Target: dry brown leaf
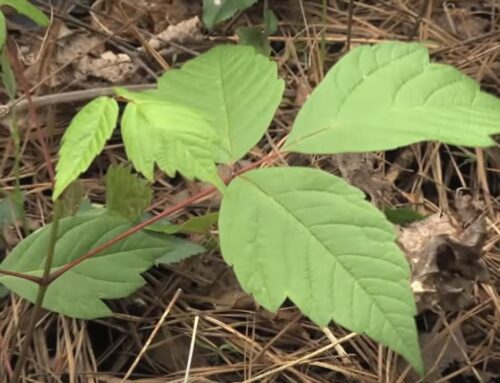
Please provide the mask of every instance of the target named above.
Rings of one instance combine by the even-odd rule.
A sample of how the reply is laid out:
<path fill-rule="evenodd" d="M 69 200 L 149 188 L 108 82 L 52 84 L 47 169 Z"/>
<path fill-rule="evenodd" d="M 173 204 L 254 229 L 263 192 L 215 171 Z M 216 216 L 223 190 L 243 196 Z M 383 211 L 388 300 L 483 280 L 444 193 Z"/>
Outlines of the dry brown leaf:
<path fill-rule="evenodd" d="M 177 24 L 168 26 L 165 30 L 155 36 L 148 41 L 149 46 L 155 50 L 159 50 L 169 46 L 169 44 L 173 42 L 179 44 L 183 44 L 189 42 L 201 41 L 203 39 L 203 35 L 201 32 L 201 25 L 198 15 L 187 20 L 182 21 Z M 169 47 L 170 50 L 175 48 Z M 170 51 L 168 53 L 173 54 Z"/>
<path fill-rule="evenodd" d="M 411 285 L 416 298 L 417 305 L 419 312 L 436 307 L 440 307 L 449 311 L 461 310 L 473 303 L 472 289 L 476 281 L 486 281 L 488 277 L 487 269 L 482 259 L 483 253 L 482 249 L 486 239 L 486 228 L 480 204 L 467 195 L 457 195 L 456 201 L 457 213 L 457 221 L 450 215 L 437 213 L 422 220 L 400 229 L 398 241 L 410 262 L 412 269 L 412 276 Z"/>

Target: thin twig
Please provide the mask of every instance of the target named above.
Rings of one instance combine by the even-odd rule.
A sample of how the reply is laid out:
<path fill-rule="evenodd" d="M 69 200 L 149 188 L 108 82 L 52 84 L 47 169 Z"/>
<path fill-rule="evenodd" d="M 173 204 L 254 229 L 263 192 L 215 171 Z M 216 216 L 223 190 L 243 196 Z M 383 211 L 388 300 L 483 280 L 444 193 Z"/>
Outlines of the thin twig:
<path fill-rule="evenodd" d="M 348 18 L 347 22 L 346 41 L 346 50 L 349 51 L 351 47 L 352 32 L 353 14 L 354 4 L 354 0 L 350 0 L 348 6 Z"/>
<path fill-rule="evenodd" d="M 115 94 L 114 89 L 117 87 L 104 87 L 100 88 L 97 88 L 81 90 L 31 97 L 31 103 L 36 107 L 84 101 L 101 96 L 111 96 Z M 23 99 L 19 100 L 13 101 L 5 105 L 0 105 L 0 117 L 4 117 L 10 113 L 28 108 L 29 103 L 27 99 Z M 119 86 L 129 90 L 136 91 L 151 89 L 156 87 L 156 83 L 149 83 L 151 84 L 128 85 Z"/>
<path fill-rule="evenodd" d="M 245 380 L 244 383 L 248 383 L 258 381 L 263 381 L 263 378 L 270 376 L 287 369 L 298 364 L 301 364 L 309 360 L 314 357 L 319 355 L 339 345 L 356 336 L 356 333 L 351 333 L 341 338 L 335 343 L 331 343 L 311 353 L 307 354 L 300 358 L 293 360 L 267 372 L 261 374 L 250 379 Z"/>
<path fill-rule="evenodd" d="M 41 147 L 41 149 L 45 164 L 51 183 L 53 183 L 55 179 L 55 174 L 53 165 L 51 160 L 50 153 L 47 143 L 41 132 L 41 127 L 36 109 L 32 103 L 32 97 L 28 82 L 21 67 L 21 65 L 16 55 L 12 52 L 14 51 L 10 44 L 7 44 L 5 48 L 7 49 L 7 53 L 12 64 L 12 67 L 16 77 L 19 81 L 27 99 L 30 123 L 35 129 L 36 135 Z"/>
<path fill-rule="evenodd" d="M 430 2 L 430 0 L 424 0 L 422 4 L 422 8 L 421 8 L 416 20 L 415 23 L 413 31 L 409 34 L 408 40 L 411 41 L 415 38 L 418 33 L 421 24 L 426 12 L 429 8 Z"/>
<path fill-rule="evenodd" d="M 40 315 L 43 302 L 47 289 L 49 285 L 48 281 L 53 261 L 58 232 L 59 222 L 63 212 L 63 205 L 59 200 L 55 200 L 54 215 L 50 233 L 47 256 L 45 262 L 43 273 L 42 282 L 39 286 L 35 303 L 29 322 L 25 338 L 21 349 L 20 354 L 15 366 L 12 379 L 12 383 L 17 383 L 20 381 L 22 370 L 24 366 L 31 341 L 32 340 L 36 324 Z"/>
<path fill-rule="evenodd" d="M 194 353 L 194 349 L 196 337 L 197 329 L 199 320 L 199 316 L 196 316 L 194 321 L 193 330 L 190 346 L 187 364 L 184 379 L 184 383 L 188 383 L 189 378 L 189 374 L 192 362 L 193 355 Z"/>
<path fill-rule="evenodd" d="M 179 297 L 183 290 L 178 289 L 169 303 L 167 307 L 156 325 L 139 353 L 125 375 L 121 380 L 120 383 L 124 383 L 130 376 L 136 367 L 142 357 L 147 350 L 167 317 L 175 303 Z"/>

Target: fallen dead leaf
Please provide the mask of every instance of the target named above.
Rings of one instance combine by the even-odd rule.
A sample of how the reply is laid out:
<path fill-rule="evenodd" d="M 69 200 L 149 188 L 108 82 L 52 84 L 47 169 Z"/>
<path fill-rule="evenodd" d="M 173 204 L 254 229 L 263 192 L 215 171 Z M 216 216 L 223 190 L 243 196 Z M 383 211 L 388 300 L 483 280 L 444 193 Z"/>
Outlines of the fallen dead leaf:
<path fill-rule="evenodd" d="M 435 214 L 405 227 L 400 227 L 398 241 L 410 262 L 412 270 L 411 286 L 415 295 L 419 312 L 438 307 L 448 311 L 454 311 L 464 309 L 473 303 L 473 286 L 476 281 L 484 282 L 488 280 L 488 272 L 482 258 L 486 235 L 486 229 L 481 205 L 470 196 L 466 195 L 457 195 L 455 203 L 457 210 L 457 215 L 456 219 L 449 214 Z"/>

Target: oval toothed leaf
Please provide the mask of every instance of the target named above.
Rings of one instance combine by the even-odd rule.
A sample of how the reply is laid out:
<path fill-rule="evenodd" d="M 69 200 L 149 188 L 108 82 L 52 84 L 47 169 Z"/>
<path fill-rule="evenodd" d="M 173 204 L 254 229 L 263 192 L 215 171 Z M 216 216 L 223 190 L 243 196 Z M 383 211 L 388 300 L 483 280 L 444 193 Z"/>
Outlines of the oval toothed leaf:
<path fill-rule="evenodd" d="M 348 184 L 342 179 L 319 170 L 304 168 L 270 168 L 251 171 L 233 180 L 227 188 L 221 207 L 219 225 L 221 248 L 224 259 L 232 265 L 243 288 L 255 296 L 257 301 L 270 310 L 275 312 L 288 296 L 307 316 L 323 327 L 332 319 L 355 332 L 362 332 L 402 354 L 421 373 L 423 369 L 414 318 L 415 304 L 410 287 L 410 272 L 408 263 L 395 242 L 396 235 L 393 227 L 378 210 L 366 201 L 362 192 Z"/>
<path fill-rule="evenodd" d="M 83 107 L 72 120 L 63 137 L 61 147 L 59 151 L 59 160 L 56 169 L 56 181 L 53 195 L 53 199 L 56 200 L 68 185 L 72 182 L 83 172 L 87 170 L 93 160 L 102 150 L 106 142 L 111 136 L 113 129 L 115 128 L 118 116 L 118 104 L 114 99 L 107 97 L 98 97 Z"/>
<path fill-rule="evenodd" d="M 333 153 L 374 151 L 391 149 L 417 142 L 433 140 L 456 145 L 485 147 L 495 144 L 490 135 L 500 133 L 500 99 L 481 91 L 476 82 L 451 66 L 430 62 L 427 49 L 416 43 L 389 42 L 373 46 L 358 47 L 346 55 L 336 64 L 310 96 L 298 115 L 284 149 L 304 153 Z"/>

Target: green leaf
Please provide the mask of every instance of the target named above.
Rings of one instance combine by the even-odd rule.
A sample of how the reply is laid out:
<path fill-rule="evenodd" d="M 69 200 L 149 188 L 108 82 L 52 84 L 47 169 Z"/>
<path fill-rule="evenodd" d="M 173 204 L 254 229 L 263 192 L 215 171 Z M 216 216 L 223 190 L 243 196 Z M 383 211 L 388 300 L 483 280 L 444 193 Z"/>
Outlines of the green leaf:
<path fill-rule="evenodd" d="M 216 131 L 204 116 L 196 110 L 174 103 L 149 99 L 143 95 L 117 89 L 118 93 L 132 100 L 127 105 L 121 121 L 122 134 L 126 152 L 128 157 L 132 162 L 136 170 L 142 173 L 148 180 L 153 181 L 154 177 L 154 163 L 169 176 L 173 177 L 177 170 L 189 179 L 195 178 L 215 184 L 221 191 L 225 187 L 218 175 L 215 164 L 215 159 L 219 137 Z"/>
<path fill-rule="evenodd" d="M 458 145 L 483 147 L 495 144 L 490 136 L 500 132 L 500 100 L 489 94 L 482 92 L 476 82 L 451 66 L 429 62 L 427 49 L 416 43 L 404 43 L 393 42 L 370 46 L 364 46 L 354 49 L 338 62 L 314 91 L 300 111 L 284 149 L 304 153 L 333 153 L 387 150 L 418 142 L 432 140 Z"/>
<path fill-rule="evenodd" d="M 18 220 L 22 219 L 23 215 L 23 207 L 24 195 L 22 194 L 16 197 L 15 193 L 8 193 L 4 198 L 0 200 L 0 231 L 4 228 L 9 226 L 13 224 Z M 0 235 L 1 238 L 1 232 Z"/>
<path fill-rule="evenodd" d="M 275 63 L 257 53 L 252 47 L 223 45 L 218 46 L 188 62 L 179 70 L 170 70 L 161 77 L 158 83 L 158 90 L 144 92 L 159 98 L 199 109 L 208 117 L 222 138 L 216 161 L 222 163 L 234 162 L 240 159 L 261 139 L 268 127 L 281 100 L 284 89 L 284 82 L 277 77 L 277 67 Z"/>
<path fill-rule="evenodd" d="M 320 326 L 326 326 L 332 319 L 355 332 L 364 333 L 402 354 L 421 373 L 423 369 L 414 318 L 416 309 L 409 283 L 410 269 L 405 257 L 395 243 L 396 235 L 393 227 L 378 210 L 365 200 L 361 191 L 349 185 L 342 179 L 322 171 L 308 168 L 269 168 L 248 172 L 231 182 L 222 201 L 219 223 L 221 249 L 224 259 L 232 265 L 243 288 L 254 296 L 258 302 L 271 311 L 276 311 L 288 296 L 305 314 Z"/>
<path fill-rule="evenodd" d="M 152 266 L 160 259 L 170 263 L 178 261 L 189 255 L 181 251 L 175 252 L 176 248 L 183 244 L 178 238 L 142 231 L 130 236 L 71 269 L 53 282 L 48 289 L 43 304 L 44 308 L 75 318 L 90 319 L 111 315 L 109 308 L 103 303 L 101 299 L 115 299 L 128 296 L 145 283 L 140 274 Z M 95 209 L 61 220 L 59 228 L 52 272 L 130 228 L 131 225 L 127 219 L 118 215 L 107 214 L 105 209 Z M 5 260 L 0 264 L 0 268 L 36 276 L 41 276 L 47 250 L 51 225 L 49 224 L 23 240 Z M 1 276 L 0 282 L 22 297 L 33 302 L 37 292 L 37 285 L 29 281 L 13 277 Z"/>
<path fill-rule="evenodd" d="M 6 297 L 8 295 L 9 291 L 5 286 L 1 285 L 0 286 L 0 299 L 2 299 Z"/>
<path fill-rule="evenodd" d="M 231 17 L 238 11 L 248 8 L 259 0 L 204 0 L 203 5 L 203 20 L 205 25 L 210 29 L 211 29 L 217 24 Z"/>
<path fill-rule="evenodd" d="M 72 120 L 62 139 L 62 143 L 59 153 L 60 157 L 56 169 L 56 180 L 53 198 L 55 201 L 68 185 L 72 182 L 83 172 L 87 170 L 93 160 L 102 150 L 106 142 L 111 136 L 113 130 L 116 124 L 118 116 L 118 104 L 114 99 L 107 97 L 98 97 L 90 102 L 82 108 Z"/>
<path fill-rule="evenodd" d="M 75 215 L 80 210 L 81 206 L 85 199 L 85 189 L 83 184 L 80 180 L 76 180 L 69 185 L 65 190 L 62 195 L 62 216 L 66 217 Z"/>
<path fill-rule="evenodd" d="M 11 100 L 15 99 L 16 94 L 17 86 L 15 78 L 6 49 L 3 49 L 1 53 L 0 58 L 1 76 L 4 87 L 7 94 Z"/>
<path fill-rule="evenodd" d="M 6 39 L 7 30 L 6 25 L 5 17 L 3 13 L 3 12 L 0 11 L 0 50 L 2 50 L 4 46 Z"/>
<path fill-rule="evenodd" d="M 0 0 L 0 6 L 6 5 L 11 7 L 17 10 L 17 12 L 29 18 L 41 26 L 48 26 L 49 20 L 46 15 L 33 5 L 27 0 Z"/>
<path fill-rule="evenodd" d="M 271 48 L 266 34 L 257 27 L 239 27 L 236 32 L 238 36 L 239 40 L 239 44 L 254 47 L 255 51 L 268 58 L 271 52 Z"/>
<path fill-rule="evenodd" d="M 212 213 L 208 213 L 202 216 L 194 217 L 181 224 L 176 225 L 174 224 L 165 224 L 159 223 L 151 225 L 145 229 L 147 230 L 169 234 L 183 233 L 188 234 L 203 234 L 208 232 L 210 228 L 216 224 L 219 216 L 218 212 L 214 212 Z"/>
<path fill-rule="evenodd" d="M 179 260 L 185 259 L 192 256 L 197 255 L 206 251 L 204 247 L 197 244 L 193 242 L 180 238 L 174 237 L 170 237 L 173 246 L 171 250 L 167 251 L 169 252 L 156 260 L 156 264 L 170 264 Z"/>
<path fill-rule="evenodd" d="M 271 35 L 277 32 L 278 28 L 278 20 L 274 12 L 270 9 L 265 9 L 264 12 L 264 17 L 265 31 L 267 35 Z"/>
<path fill-rule="evenodd" d="M 384 213 L 387 219 L 391 222 L 398 225 L 403 225 L 418 221 L 423 219 L 426 217 L 410 208 L 400 207 L 402 208 L 385 208 Z"/>
<path fill-rule="evenodd" d="M 152 191 L 147 181 L 141 178 L 136 175 L 132 174 L 130 166 L 116 165 L 109 166 L 105 179 L 106 189 L 106 205 L 109 211 L 118 213 L 130 220 L 134 221 L 138 219 L 150 205 L 152 198 Z"/>

